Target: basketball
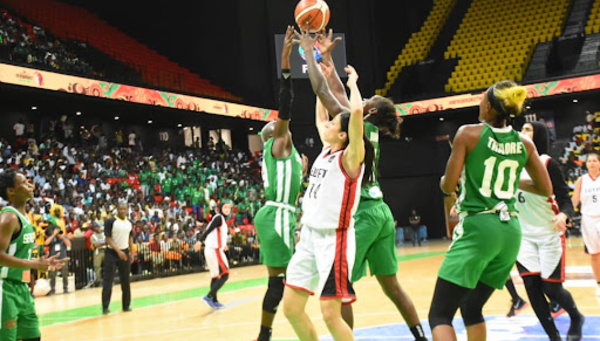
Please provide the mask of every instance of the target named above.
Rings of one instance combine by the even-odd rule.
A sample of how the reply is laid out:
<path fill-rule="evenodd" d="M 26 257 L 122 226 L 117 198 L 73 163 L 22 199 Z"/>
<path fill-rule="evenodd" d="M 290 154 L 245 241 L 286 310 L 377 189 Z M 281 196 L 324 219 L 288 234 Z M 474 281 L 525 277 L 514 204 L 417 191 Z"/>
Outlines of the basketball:
<path fill-rule="evenodd" d="M 329 8 L 326 2 L 322 0 L 300 0 L 296 6 L 294 14 L 296 22 L 301 29 L 306 29 L 307 25 L 309 32 L 314 33 L 320 31 L 325 28 L 328 23 L 330 16 Z"/>

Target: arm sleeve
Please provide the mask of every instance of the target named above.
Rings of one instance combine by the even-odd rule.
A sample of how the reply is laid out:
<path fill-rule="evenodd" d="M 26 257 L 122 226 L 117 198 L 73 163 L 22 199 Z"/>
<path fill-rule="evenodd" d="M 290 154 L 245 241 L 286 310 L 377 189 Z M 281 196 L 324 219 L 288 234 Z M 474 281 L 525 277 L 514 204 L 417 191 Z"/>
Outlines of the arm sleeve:
<path fill-rule="evenodd" d="M 212 220 L 206 230 L 202 235 L 200 238 L 200 241 L 203 242 L 205 242 L 204 241 L 210 232 L 211 232 L 217 228 L 221 225 L 222 225 L 222 219 L 221 215 L 218 215 Z"/>
<path fill-rule="evenodd" d="M 557 161 L 553 159 L 550 159 L 547 168 L 552 184 L 554 191 L 555 196 L 559 207 L 560 212 L 565 213 L 569 219 L 573 216 L 574 211 L 571 199 L 569 192 L 570 190 L 564 179 L 563 174 Z"/>
<path fill-rule="evenodd" d="M 282 69 L 280 84 L 279 99 L 279 119 L 286 120 L 291 120 L 291 107 L 293 99 L 293 94 L 291 78 L 291 74 L 289 69 Z"/>
<path fill-rule="evenodd" d="M 114 218 L 108 218 L 110 219 L 106 220 L 104 227 L 104 231 L 105 237 L 111 237 L 112 239 L 112 229 L 114 221 L 115 221 Z"/>

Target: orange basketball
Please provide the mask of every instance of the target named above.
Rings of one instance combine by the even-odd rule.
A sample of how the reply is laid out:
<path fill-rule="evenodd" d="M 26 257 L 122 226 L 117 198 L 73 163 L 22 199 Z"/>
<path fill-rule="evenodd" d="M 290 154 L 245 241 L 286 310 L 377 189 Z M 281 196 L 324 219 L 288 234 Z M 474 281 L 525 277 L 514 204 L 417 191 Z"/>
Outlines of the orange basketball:
<path fill-rule="evenodd" d="M 326 2 L 322 0 L 300 0 L 296 6 L 294 16 L 299 28 L 306 29 L 308 24 L 309 32 L 314 33 L 320 31 L 325 28 L 328 23 L 330 16 L 329 8 Z"/>

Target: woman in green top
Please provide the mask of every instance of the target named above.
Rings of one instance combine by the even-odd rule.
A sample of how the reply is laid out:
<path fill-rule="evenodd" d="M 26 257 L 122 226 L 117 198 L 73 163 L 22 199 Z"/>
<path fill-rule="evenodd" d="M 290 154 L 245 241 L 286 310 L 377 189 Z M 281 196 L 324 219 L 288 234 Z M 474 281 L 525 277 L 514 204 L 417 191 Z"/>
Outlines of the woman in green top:
<path fill-rule="evenodd" d="M 518 86 L 513 81 L 502 81 L 489 88 L 484 95 L 480 104 L 479 120 L 483 123 L 463 126 L 457 132 L 445 174 L 441 179 L 441 189 L 448 194 L 456 192 L 462 172 L 461 194 L 459 200 L 460 221 L 455 229 L 453 241 L 440 269 L 429 314 L 429 320 L 434 340 L 457 340 L 451 321 L 460 306 L 469 340 L 486 340 L 486 329 L 482 309 L 494 290 L 502 288 L 516 260 L 521 241 L 521 230 L 514 205 L 516 188 L 545 196 L 552 195 L 552 186 L 547 172 L 531 140 L 515 131 L 509 124 L 511 119 L 522 114 L 527 93 L 525 88 Z M 520 174 L 525 166 L 533 181 L 519 183 Z"/>
<path fill-rule="evenodd" d="M 37 259 L 31 259 L 32 252 L 35 245 L 35 229 L 27 217 L 26 205 L 29 200 L 33 198 L 33 186 L 24 175 L 9 169 L 0 174 L 0 195 L 9 202 L 9 206 L 3 208 L 0 214 L 0 292 L 1 296 L 0 319 L 0 340 L 7 341 L 23 340 L 28 341 L 40 340 L 41 335 L 37 318 L 34 301 L 29 291 L 30 268 L 44 272 L 62 267 L 70 258 L 57 259 L 60 252 L 49 258 Z"/>

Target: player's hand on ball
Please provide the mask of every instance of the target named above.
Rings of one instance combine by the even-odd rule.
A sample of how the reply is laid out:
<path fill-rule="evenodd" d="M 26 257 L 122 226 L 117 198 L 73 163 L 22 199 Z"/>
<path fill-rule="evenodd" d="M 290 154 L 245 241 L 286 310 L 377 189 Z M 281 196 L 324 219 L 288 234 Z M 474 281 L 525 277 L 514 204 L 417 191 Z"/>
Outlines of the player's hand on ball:
<path fill-rule="evenodd" d="M 318 35 L 313 36 L 309 33 L 308 28 L 308 24 L 304 29 L 300 26 L 300 33 L 296 32 L 295 30 L 295 35 L 297 39 L 298 42 L 307 55 L 309 54 L 305 51 L 312 51 L 315 44 L 317 40 Z"/>

